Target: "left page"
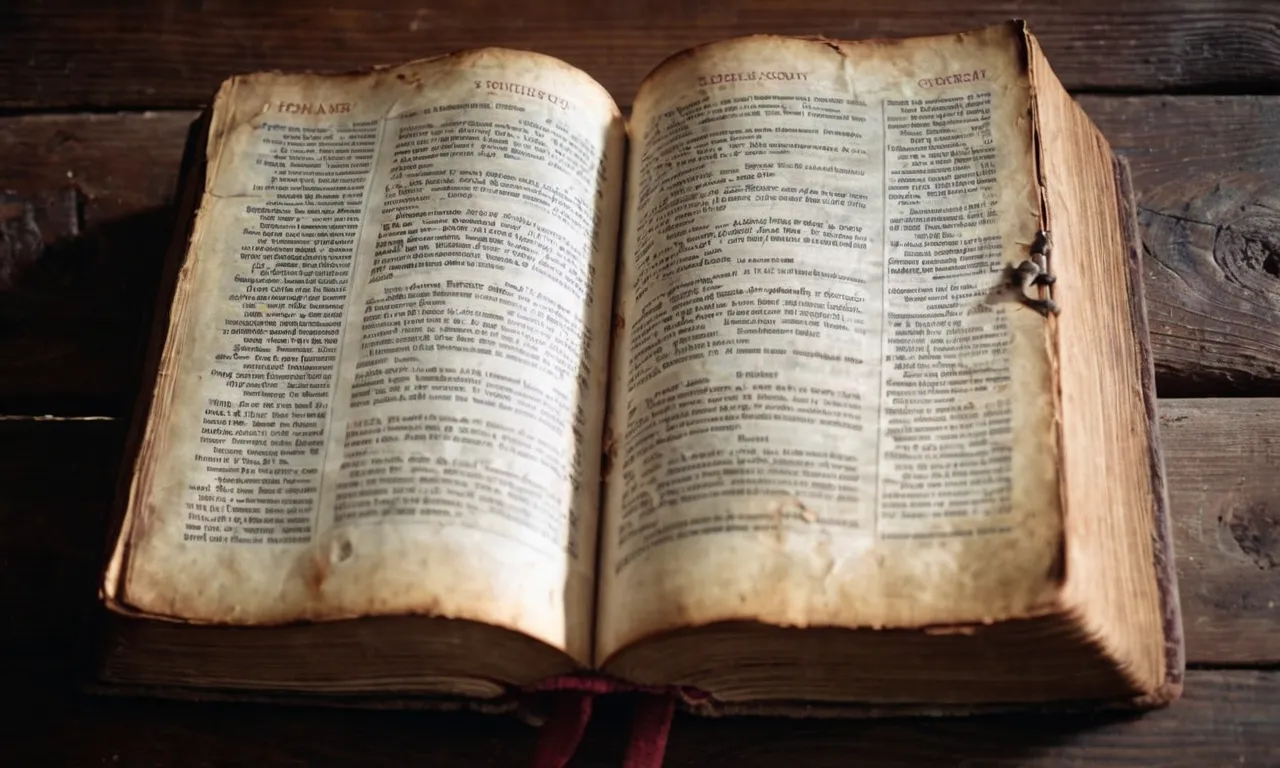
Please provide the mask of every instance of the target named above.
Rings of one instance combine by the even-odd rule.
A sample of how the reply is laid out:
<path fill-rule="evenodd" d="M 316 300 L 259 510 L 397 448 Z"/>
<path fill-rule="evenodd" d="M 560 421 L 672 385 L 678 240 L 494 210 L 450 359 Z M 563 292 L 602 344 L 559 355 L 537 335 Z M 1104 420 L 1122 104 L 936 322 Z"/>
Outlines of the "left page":
<path fill-rule="evenodd" d="M 593 79 L 558 60 L 532 53 L 487 49 L 350 76 L 252 75 L 227 81 L 214 103 L 204 194 L 176 293 L 156 390 L 129 497 L 127 519 L 103 588 L 108 600 L 125 610 L 188 621 L 263 624 L 402 612 L 465 618 L 522 631 L 586 663 L 590 654 L 601 429 L 625 135 L 618 107 Z"/>

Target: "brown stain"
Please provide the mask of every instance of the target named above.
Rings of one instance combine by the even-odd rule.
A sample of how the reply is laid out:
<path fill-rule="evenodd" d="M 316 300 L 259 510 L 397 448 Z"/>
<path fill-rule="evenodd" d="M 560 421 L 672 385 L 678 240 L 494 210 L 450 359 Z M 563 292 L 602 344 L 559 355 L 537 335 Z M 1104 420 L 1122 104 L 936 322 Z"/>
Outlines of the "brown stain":
<path fill-rule="evenodd" d="M 324 583 L 328 573 L 328 566 L 327 559 L 320 557 L 313 557 L 311 563 L 311 567 L 306 570 L 306 576 L 305 583 L 308 595 L 313 598 L 317 598 L 321 595 Z"/>
<path fill-rule="evenodd" d="M 818 43 L 829 48 L 834 51 L 843 58 L 847 58 L 847 55 L 839 43 L 823 36 L 802 37 L 803 39 Z"/>
<path fill-rule="evenodd" d="M 1276 566 L 1280 559 L 1280 514 L 1271 510 L 1265 502 L 1259 501 L 1246 507 L 1233 509 L 1227 519 L 1219 521 L 1226 524 L 1237 546 L 1259 569 L 1268 570 Z"/>
<path fill-rule="evenodd" d="M 613 331 L 615 334 L 623 331 L 626 325 L 625 318 L 621 313 L 615 313 L 613 317 Z"/>
<path fill-rule="evenodd" d="M 308 596 L 314 601 L 320 598 L 326 581 L 329 577 L 334 558 L 331 544 L 323 539 L 313 544 L 311 549 L 302 556 L 306 559 L 302 565 L 303 579 Z"/>
<path fill-rule="evenodd" d="M 814 554 L 820 563 L 820 569 L 817 576 L 821 589 L 825 592 L 828 581 L 835 569 L 836 562 L 831 552 L 831 539 L 830 534 L 824 532 L 814 546 Z"/>
<path fill-rule="evenodd" d="M 419 89 L 424 86 L 420 73 L 413 71 L 411 72 L 398 72 L 394 75 L 396 80 Z"/>
<path fill-rule="evenodd" d="M 675 52 L 658 63 L 642 80 L 637 87 L 636 96 L 633 101 L 638 100 L 639 95 L 647 85 L 654 81 L 661 72 L 686 60 L 692 60 L 697 58 L 705 48 L 716 43 L 706 43 L 688 48 Z"/>

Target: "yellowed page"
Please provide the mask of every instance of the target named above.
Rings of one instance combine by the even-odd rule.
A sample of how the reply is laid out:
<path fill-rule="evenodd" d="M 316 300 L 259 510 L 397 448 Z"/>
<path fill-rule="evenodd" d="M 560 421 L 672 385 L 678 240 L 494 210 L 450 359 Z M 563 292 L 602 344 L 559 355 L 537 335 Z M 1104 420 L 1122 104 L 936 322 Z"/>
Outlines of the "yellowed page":
<path fill-rule="evenodd" d="M 215 105 L 206 191 L 174 310 L 156 401 L 131 499 L 130 528 L 122 546 L 123 582 L 106 584 L 108 594 L 134 610 L 189 620 L 249 624 L 410 612 L 468 618 L 520 630 L 587 662 L 590 656 L 601 433 L 625 134 L 619 111 L 600 86 L 575 68 L 538 54 L 489 49 L 344 78 L 256 74 L 227 82 Z"/>
<path fill-rule="evenodd" d="M 1013 26 L 958 36 L 850 44 L 772 37 L 748 38 L 705 46 L 668 61 L 644 83 L 634 107 L 619 310 L 625 328 L 616 341 L 610 428 L 614 453 L 606 501 L 597 659 L 655 632 L 721 620 L 752 619 L 777 625 L 914 626 L 988 621 L 1042 612 L 1055 592 L 1060 534 L 1048 322 L 1025 306 L 988 303 L 1005 266 L 1025 259 L 1039 224 L 1027 82 Z"/>

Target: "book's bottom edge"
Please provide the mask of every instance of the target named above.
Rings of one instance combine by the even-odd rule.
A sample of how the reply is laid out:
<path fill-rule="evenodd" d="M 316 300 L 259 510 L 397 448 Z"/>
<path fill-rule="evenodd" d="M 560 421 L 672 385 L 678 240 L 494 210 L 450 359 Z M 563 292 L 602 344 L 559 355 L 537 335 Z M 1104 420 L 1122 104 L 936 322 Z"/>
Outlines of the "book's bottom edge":
<path fill-rule="evenodd" d="M 1140 712 L 1166 706 L 1181 697 L 1182 685 L 1178 681 L 1141 696 L 1116 699 L 967 704 L 963 703 L 881 703 L 825 702 L 787 700 L 740 702 L 723 702 L 707 695 L 673 688 L 669 691 L 681 711 L 700 717 L 754 717 L 812 719 L 940 718 L 1022 714 L 1082 714 L 1094 712 Z M 208 688 L 122 683 L 93 680 L 85 682 L 82 690 L 91 696 L 157 699 L 198 703 L 237 703 L 349 709 L 466 712 L 491 715 L 513 715 L 533 725 L 540 725 L 547 718 L 555 691 L 518 691 L 488 700 L 458 696 L 354 693 L 346 694 Z M 621 689 L 612 692 L 622 694 L 638 692 Z"/>

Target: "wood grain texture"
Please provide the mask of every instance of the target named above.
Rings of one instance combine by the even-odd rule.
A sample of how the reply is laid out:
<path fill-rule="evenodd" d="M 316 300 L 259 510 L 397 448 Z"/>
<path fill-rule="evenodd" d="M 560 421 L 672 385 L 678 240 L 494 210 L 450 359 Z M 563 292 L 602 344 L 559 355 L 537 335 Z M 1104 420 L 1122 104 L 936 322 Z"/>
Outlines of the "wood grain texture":
<path fill-rule="evenodd" d="M 869 0 L 855 4 L 840 0 L 657 0 L 606 4 L 589 0 L 468 0 L 456 4 L 386 0 L 363 9 L 357 2 L 317 4 L 271 0 L 254 3 L 153 2 L 124 4 L 80 2 L 12 4 L 0 29 L 0 71 L 13 73 L 0 94 L 0 107 L 29 109 L 103 107 L 191 107 L 204 104 L 222 78 L 232 73 L 265 69 L 351 69 L 446 53 L 461 48 L 490 45 L 535 49 L 561 58 L 590 72 L 623 103 L 629 102 L 643 76 L 668 55 L 695 44 L 748 33 L 817 34 L 849 39 L 951 32 L 1017 17 L 1028 18 L 1064 84 L 1075 90 L 1274 92 L 1280 79 L 1280 5 L 1272 0 L 1090 0 L 1073 3 L 985 0 L 960 6 L 945 0 Z"/>
<path fill-rule="evenodd" d="M 1280 663 L 1280 398 L 1161 400 L 1159 421 L 1165 454 L 1187 648 L 1193 663 L 1234 664 Z"/>
<path fill-rule="evenodd" d="M 1149 322 L 1162 396 L 1202 396 L 1227 394 L 1280 395 L 1280 130 L 1280 99 L 1249 97 L 1109 98 L 1083 97 L 1083 105 L 1115 147 L 1130 160 L 1139 199 L 1139 219 L 1143 234 Z"/>
<path fill-rule="evenodd" d="M 1217 174 L 1252 172 L 1262 175 L 1275 174 L 1280 168 L 1280 133 L 1275 130 L 1276 121 L 1280 118 L 1280 98 L 1261 96 L 1113 96 L 1079 95 L 1077 99 L 1114 148 L 1129 160 L 1134 185 L 1141 196 L 1169 184 L 1176 185 Z"/>

